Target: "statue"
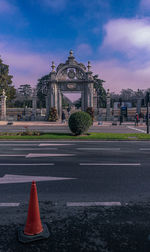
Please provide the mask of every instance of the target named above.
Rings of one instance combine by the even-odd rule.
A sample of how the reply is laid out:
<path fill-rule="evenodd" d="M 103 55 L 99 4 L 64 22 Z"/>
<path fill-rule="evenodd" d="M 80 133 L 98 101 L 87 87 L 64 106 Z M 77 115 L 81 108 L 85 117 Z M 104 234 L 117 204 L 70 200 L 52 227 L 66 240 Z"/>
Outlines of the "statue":
<path fill-rule="evenodd" d="M 3 88 L 2 95 L 5 96 L 6 95 L 5 90 Z"/>

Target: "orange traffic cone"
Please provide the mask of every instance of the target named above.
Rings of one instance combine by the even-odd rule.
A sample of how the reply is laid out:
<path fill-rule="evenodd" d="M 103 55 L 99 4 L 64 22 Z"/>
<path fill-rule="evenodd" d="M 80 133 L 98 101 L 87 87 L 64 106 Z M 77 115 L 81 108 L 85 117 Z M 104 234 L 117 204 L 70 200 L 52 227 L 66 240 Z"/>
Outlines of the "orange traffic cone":
<path fill-rule="evenodd" d="M 41 223 L 39 207 L 37 191 L 36 184 L 34 181 L 32 183 L 30 195 L 30 199 L 29 204 L 28 213 L 26 225 L 24 229 L 24 234 L 29 235 L 33 235 L 41 233 L 43 230 L 42 224 Z"/>
<path fill-rule="evenodd" d="M 45 224 L 42 226 L 40 215 L 38 199 L 36 184 L 33 180 L 31 188 L 29 205 L 28 210 L 28 214 L 26 224 L 24 230 L 19 229 L 18 236 L 20 242 L 26 243 L 37 240 L 47 238 L 49 237 L 49 232 L 47 227 Z"/>

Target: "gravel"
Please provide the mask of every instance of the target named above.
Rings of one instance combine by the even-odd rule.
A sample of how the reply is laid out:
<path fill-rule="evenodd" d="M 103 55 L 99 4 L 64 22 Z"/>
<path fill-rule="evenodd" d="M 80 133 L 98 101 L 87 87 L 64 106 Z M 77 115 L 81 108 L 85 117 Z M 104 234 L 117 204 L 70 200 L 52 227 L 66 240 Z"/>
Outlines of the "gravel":
<path fill-rule="evenodd" d="M 144 203 L 130 204 L 125 206 L 109 207 L 70 207 L 55 205 L 51 202 L 45 201 L 47 202 L 40 202 L 40 211 L 42 223 L 47 224 L 50 233 L 50 237 L 44 240 L 36 241 L 27 244 L 23 244 L 18 241 L 18 230 L 20 227 L 24 227 L 26 221 L 28 205 L 23 203 L 20 207 L 8 208 L 0 208 L 0 213 L 1 217 L 0 222 L 0 252 L 36 252 L 40 251 L 44 252 L 48 251 L 57 252 L 115 252 L 150 252 L 150 241 L 147 239 L 150 234 L 150 203 L 146 202 Z"/>

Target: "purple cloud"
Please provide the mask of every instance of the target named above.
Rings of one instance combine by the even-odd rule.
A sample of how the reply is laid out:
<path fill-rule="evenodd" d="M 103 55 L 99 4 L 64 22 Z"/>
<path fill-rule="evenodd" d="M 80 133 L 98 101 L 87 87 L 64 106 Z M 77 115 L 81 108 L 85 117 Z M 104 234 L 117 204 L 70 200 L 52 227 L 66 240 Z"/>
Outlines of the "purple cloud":
<path fill-rule="evenodd" d="M 9 2 L 10 1 L 4 0 L 0 0 L 0 13 L 3 14 L 7 13 L 12 14 L 16 12 L 17 8 L 17 7 Z"/>
<path fill-rule="evenodd" d="M 146 67 L 144 67 L 140 65 L 135 67 L 132 61 L 127 64 L 125 64 L 121 63 L 121 61 L 113 59 L 109 61 L 97 61 L 92 63 L 92 70 L 93 68 L 95 74 L 99 74 L 100 78 L 106 81 L 107 82 L 103 84 L 105 89 L 109 88 L 111 92 L 112 91 L 119 93 L 121 89 L 125 89 L 130 88 L 134 90 L 141 89 L 145 89 L 149 88 L 150 72 L 150 61 L 148 62 Z"/>
<path fill-rule="evenodd" d="M 141 0 L 140 7 L 143 9 L 147 9 L 145 10 L 150 9 L 150 0 Z"/>
<path fill-rule="evenodd" d="M 78 56 L 83 55 L 87 55 L 88 56 L 92 54 L 92 49 L 90 45 L 85 43 L 81 43 L 83 44 L 79 44 L 77 47 L 76 51 L 76 55 L 80 55 Z"/>
<path fill-rule="evenodd" d="M 150 42 L 149 44 L 150 38 L 150 20 L 145 18 L 141 19 L 120 19 L 112 20 L 107 23 L 104 28 L 106 33 L 106 35 L 103 42 L 103 47 L 109 47 L 114 50 L 119 51 L 130 53 L 134 52 L 134 54 L 136 50 L 145 50 L 150 51 Z"/>
<path fill-rule="evenodd" d="M 18 51 L 17 49 L 12 46 L 7 44 L 7 43 L 2 42 L 0 45 L 1 57 L 4 63 L 9 65 L 10 72 L 13 76 L 13 82 L 16 87 L 22 84 L 28 83 L 32 85 L 32 86 L 36 86 L 37 82 L 38 79 L 47 74 L 51 71 L 51 62 L 54 60 L 56 63 L 61 61 L 59 59 L 51 53 L 42 54 L 38 53 L 34 53 L 22 47 L 22 51 Z"/>

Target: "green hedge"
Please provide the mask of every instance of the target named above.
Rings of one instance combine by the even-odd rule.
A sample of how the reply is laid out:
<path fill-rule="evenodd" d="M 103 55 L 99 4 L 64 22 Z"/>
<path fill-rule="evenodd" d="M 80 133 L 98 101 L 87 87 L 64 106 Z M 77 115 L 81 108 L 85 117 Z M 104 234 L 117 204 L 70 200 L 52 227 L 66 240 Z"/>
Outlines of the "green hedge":
<path fill-rule="evenodd" d="M 77 112 L 76 112 L 71 115 L 69 119 L 69 127 L 72 132 L 73 133 L 75 134 L 73 135 L 80 135 L 87 132 L 89 128 L 92 124 L 92 120 L 90 115 L 88 113 L 81 111 Z"/>

